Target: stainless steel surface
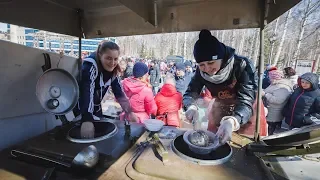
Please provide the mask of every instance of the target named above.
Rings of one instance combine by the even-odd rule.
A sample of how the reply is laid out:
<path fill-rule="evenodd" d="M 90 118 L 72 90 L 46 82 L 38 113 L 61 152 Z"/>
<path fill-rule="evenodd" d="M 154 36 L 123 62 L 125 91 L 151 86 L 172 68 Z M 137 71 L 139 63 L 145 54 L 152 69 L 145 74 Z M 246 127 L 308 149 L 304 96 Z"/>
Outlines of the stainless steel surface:
<path fill-rule="evenodd" d="M 56 68 L 57 69 L 50 69 L 43 73 L 39 79 L 36 86 L 36 94 L 39 101 L 42 107 L 48 112 L 57 115 L 63 115 L 71 111 L 76 105 L 78 101 L 79 97 L 79 89 L 78 84 L 76 80 L 70 73 L 65 70 Z"/>
<path fill-rule="evenodd" d="M 33 152 L 27 152 L 19 150 L 12 150 L 10 154 L 14 157 L 18 157 L 22 155 L 24 155 L 39 159 L 46 161 L 69 168 L 73 166 L 76 167 L 87 168 L 91 168 L 95 166 L 98 162 L 99 158 L 99 153 L 94 145 L 90 145 L 77 154 L 72 161 L 72 162 L 69 163 L 62 161 L 56 159 L 61 159 L 61 160 L 65 159 L 64 155 L 62 154 L 55 158 L 52 158 L 52 156 L 57 156 L 54 154 L 49 153 L 51 152 L 46 152 L 42 151 L 41 155 Z"/>
<path fill-rule="evenodd" d="M 117 127 L 114 123 L 110 122 L 96 121 L 93 123 L 112 123 L 110 124 L 114 125 L 114 129 L 109 133 L 105 134 L 105 135 L 89 139 L 74 138 L 70 136 L 70 132 L 75 128 L 77 128 L 76 126 L 72 127 L 68 132 L 67 137 L 68 140 L 75 143 L 91 143 L 101 141 L 112 137 L 118 132 L 118 128 Z"/>
<path fill-rule="evenodd" d="M 81 167 L 90 168 L 94 167 L 97 163 L 99 159 L 99 154 L 96 147 L 92 145 L 90 145 L 84 149 L 79 153 L 76 156 L 73 160 L 72 163 L 73 164 Z"/>
<path fill-rule="evenodd" d="M 76 61 L 75 57 L 65 56 L 61 58 L 59 54 L 38 49 L 6 41 L 0 41 L 0 51 L 1 57 L 0 62 L 2 65 L 0 72 L 0 88 L 0 95 L 1 99 L 0 108 L 0 121 L 3 121 L 6 117 L 8 121 L 15 119 L 21 119 L 20 124 L 26 126 L 30 124 L 25 122 L 26 117 L 22 116 L 31 115 L 36 116 L 34 115 L 41 113 L 47 113 L 41 106 L 36 96 L 35 89 L 37 81 L 43 72 L 40 66 L 44 65 L 44 58 L 42 53 L 49 53 L 52 67 L 56 67 L 60 59 L 59 67 L 71 73 L 74 77 L 78 75 L 78 70 L 76 66 Z M 32 133 L 32 128 L 30 129 L 17 130 L 22 134 L 22 131 Z M 12 134 L 9 136 L 17 136 Z M 45 124 L 40 126 L 45 127 Z M 30 118 L 35 120 L 36 118 Z"/>

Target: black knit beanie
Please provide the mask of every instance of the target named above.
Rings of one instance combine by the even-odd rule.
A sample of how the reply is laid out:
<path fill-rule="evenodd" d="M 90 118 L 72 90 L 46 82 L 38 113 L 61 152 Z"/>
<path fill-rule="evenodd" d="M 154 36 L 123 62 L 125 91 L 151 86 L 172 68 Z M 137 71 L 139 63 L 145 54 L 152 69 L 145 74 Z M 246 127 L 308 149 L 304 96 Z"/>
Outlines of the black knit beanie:
<path fill-rule="evenodd" d="M 212 36 L 209 30 L 205 29 L 204 29 L 200 31 L 199 38 L 195 44 L 194 49 L 194 57 L 197 62 L 198 63 L 206 61 L 216 60 L 220 59 L 224 59 L 225 53 L 225 47 L 223 43 L 219 42 L 220 41 L 215 38 L 217 37 Z"/>

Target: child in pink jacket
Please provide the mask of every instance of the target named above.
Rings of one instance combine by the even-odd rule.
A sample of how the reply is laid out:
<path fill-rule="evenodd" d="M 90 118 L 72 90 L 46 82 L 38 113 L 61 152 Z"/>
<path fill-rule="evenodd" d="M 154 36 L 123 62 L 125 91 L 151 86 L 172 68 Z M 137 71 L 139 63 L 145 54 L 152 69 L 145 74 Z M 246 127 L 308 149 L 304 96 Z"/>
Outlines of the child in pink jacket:
<path fill-rule="evenodd" d="M 149 119 L 150 119 L 150 115 L 156 115 L 157 109 L 156 102 L 155 104 L 153 93 L 150 85 L 147 81 L 148 77 L 148 68 L 144 63 L 138 62 L 134 65 L 133 70 L 133 77 L 130 77 L 123 80 L 123 88 L 126 95 L 129 99 L 130 105 L 131 103 L 132 110 L 138 118 L 139 119 L 139 123 L 143 123 L 144 120 Z"/>

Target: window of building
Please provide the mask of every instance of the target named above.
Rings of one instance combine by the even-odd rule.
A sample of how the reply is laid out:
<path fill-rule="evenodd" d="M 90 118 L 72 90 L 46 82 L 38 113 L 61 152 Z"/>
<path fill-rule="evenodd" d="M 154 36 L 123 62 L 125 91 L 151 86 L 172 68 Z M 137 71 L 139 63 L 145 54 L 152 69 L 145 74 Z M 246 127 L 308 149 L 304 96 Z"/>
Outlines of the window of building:
<path fill-rule="evenodd" d="M 33 47 L 33 42 L 26 42 L 26 46 Z"/>
<path fill-rule="evenodd" d="M 35 38 L 32 36 L 26 36 L 25 39 L 28 40 L 33 40 Z"/>

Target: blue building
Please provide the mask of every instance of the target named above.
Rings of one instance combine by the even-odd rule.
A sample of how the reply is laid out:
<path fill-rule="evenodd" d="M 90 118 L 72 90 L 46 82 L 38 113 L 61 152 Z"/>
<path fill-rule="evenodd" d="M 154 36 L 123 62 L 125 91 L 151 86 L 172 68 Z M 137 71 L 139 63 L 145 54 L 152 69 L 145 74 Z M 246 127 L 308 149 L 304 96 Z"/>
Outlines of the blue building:
<path fill-rule="evenodd" d="M 28 28 L 19 27 L 15 26 L 16 27 L 12 28 L 14 25 L 7 24 L 7 28 L 9 34 L 10 33 L 12 37 L 11 36 L 11 40 L 13 40 L 13 42 L 18 41 L 15 43 L 23 44 L 30 47 L 35 47 L 34 43 L 38 43 L 36 47 L 43 49 L 46 47 L 47 50 L 52 51 L 58 52 L 64 49 L 64 53 L 68 54 L 69 53 L 73 50 L 73 54 L 78 54 L 79 45 L 79 41 L 77 37 L 64 39 L 63 42 L 60 40 L 51 40 L 54 39 L 58 39 L 56 38 L 52 38 L 48 37 L 46 41 L 46 46 L 45 46 L 44 45 L 44 41 L 41 37 L 37 40 L 34 39 L 34 33 L 36 33 L 40 31 L 38 29 Z M 115 42 L 115 38 L 97 38 L 93 39 L 82 39 L 81 44 L 81 48 L 83 52 L 87 52 L 90 53 L 94 52 L 97 48 L 98 44 L 103 40 L 107 40 Z M 59 37 L 59 34 L 54 35 Z M 61 35 L 62 40 L 64 35 Z M 16 32 L 11 32 L 14 31 Z M 14 40 L 17 39 L 19 40 Z"/>

